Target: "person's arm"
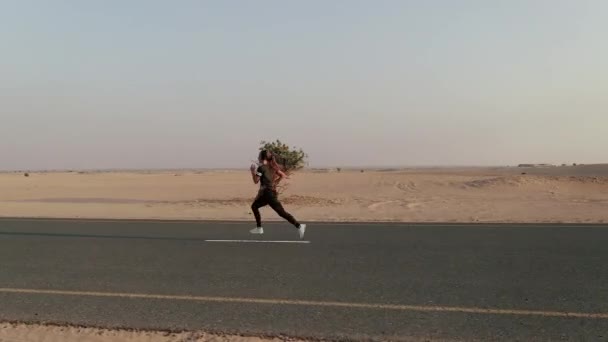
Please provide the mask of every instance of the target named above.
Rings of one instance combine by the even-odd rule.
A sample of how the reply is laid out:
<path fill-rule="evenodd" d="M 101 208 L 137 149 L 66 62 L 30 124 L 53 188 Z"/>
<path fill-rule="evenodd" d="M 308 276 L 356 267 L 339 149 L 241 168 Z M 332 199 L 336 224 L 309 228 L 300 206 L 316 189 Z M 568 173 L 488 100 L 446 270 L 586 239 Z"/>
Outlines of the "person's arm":
<path fill-rule="evenodd" d="M 252 179 L 254 183 L 254 184 L 258 184 L 260 180 L 261 172 L 260 174 L 260 170 L 259 166 L 256 170 L 256 165 L 254 164 L 252 164 L 250 169 L 251 171 Z"/>
<path fill-rule="evenodd" d="M 277 170 L 277 175 L 278 173 L 277 181 L 276 179 L 277 184 L 282 180 L 288 177 L 287 176 L 282 170 Z"/>

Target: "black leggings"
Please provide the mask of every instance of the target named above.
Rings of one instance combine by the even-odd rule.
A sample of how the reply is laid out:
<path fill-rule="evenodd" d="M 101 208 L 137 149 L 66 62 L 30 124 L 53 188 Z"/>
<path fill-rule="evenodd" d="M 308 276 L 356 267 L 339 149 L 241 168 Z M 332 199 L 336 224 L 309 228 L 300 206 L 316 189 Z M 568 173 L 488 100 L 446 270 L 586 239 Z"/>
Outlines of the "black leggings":
<path fill-rule="evenodd" d="M 286 220 L 297 228 L 299 227 L 299 224 L 295 218 L 284 209 L 282 205 L 278 199 L 277 195 L 274 191 L 266 190 L 261 190 L 258 194 L 251 207 L 256 220 L 257 228 L 262 226 L 260 213 L 259 208 L 269 205 L 278 215 Z"/>

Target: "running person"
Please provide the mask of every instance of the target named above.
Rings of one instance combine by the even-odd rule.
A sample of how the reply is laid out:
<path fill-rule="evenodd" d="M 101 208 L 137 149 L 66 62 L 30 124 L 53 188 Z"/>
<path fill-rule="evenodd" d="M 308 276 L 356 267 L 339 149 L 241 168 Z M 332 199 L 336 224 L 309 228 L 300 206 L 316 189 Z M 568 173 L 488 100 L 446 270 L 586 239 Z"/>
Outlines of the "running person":
<path fill-rule="evenodd" d="M 260 189 L 257 196 L 252 205 L 251 208 L 256 220 L 257 227 L 251 230 L 250 233 L 255 234 L 264 234 L 261 221 L 260 208 L 268 205 L 280 216 L 297 228 L 300 239 L 303 239 L 306 228 L 306 224 L 301 224 L 290 214 L 284 209 L 278 198 L 276 187 L 281 180 L 286 177 L 285 173 L 281 170 L 271 151 L 264 150 L 260 152 L 258 159 L 260 164 L 256 169 L 255 163 L 251 167 L 252 180 L 256 184 L 260 183 Z"/>

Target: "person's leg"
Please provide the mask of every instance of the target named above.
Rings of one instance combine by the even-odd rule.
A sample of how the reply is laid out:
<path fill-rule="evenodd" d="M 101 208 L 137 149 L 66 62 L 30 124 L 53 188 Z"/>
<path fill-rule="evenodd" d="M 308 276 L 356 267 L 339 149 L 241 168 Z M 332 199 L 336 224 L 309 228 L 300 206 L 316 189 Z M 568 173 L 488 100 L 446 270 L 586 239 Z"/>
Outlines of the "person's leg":
<path fill-rule="evenodd" d="M 251 207 L 253 213 L 256 221 L 256 225 L 258 229 L 262 227 L 261 216 L 259 209 L 262 207 L 266 206 L 268 203 L 266 196 L 264 196 L 261 192 L 256 198 L 253 203 Z"/>
<path fill-rule="evenodd" d="M 286 211 L 278 199 L 276 195 L 272 194 L 271 196 L 269 193 L 268 198 L 268 203 L 273 210 L 281 217 L 286 220 L 297 228 L 301 227 L 300 226 L 299 222 L 290 214 Z"/>

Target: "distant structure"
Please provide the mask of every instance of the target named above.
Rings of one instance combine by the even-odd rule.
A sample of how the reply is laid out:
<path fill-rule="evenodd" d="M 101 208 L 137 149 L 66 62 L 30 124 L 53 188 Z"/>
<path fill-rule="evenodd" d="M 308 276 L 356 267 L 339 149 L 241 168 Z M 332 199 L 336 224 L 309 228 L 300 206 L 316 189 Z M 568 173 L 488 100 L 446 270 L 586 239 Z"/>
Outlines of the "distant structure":
<path fill-rule="evenodd" d="M 518 167 L 523 168 L 531 168 L 548 167 L 553 167 L 556 165 L 548 164 L 519 164 Z"/>

